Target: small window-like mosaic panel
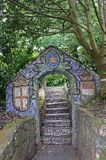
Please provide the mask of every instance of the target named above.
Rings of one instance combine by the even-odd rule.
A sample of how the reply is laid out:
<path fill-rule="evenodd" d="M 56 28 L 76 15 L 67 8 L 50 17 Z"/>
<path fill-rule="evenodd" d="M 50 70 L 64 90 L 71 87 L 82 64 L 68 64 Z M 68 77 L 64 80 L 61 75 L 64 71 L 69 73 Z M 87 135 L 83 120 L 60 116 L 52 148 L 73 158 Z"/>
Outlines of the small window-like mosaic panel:
<path fill-rule="evenodd" d="M 46 58 L 46 62 L 48 66 L 49 67 L 53 69 L 57 67 L 58 67 L 60 60 L 59 55 L 53 50 L 51 50 L 47 53 Z"/>
<path fill-rule="evenodd" d="M 80 76 L 81 81 L 81 85 L 80 86 L 81 92 L 83 95 L 87 95 L 90 96 L 95 95 L 95 83 L 94 83 L 92 75 L 86 70 L 85 70 L 83 74 L 81 75 L 83 76 Z"/>
<path fill-rule="evenodd" d="M 21 75 L 20 77 L 13 82 L 13 99 L 14 107 L 20 111 L 24 111 L 28 109 L 29 107 L 29 80 L 25 79 L 26 78 Z"/>
<path fill-rule="evenodd" d="M 86 69 L 80 77 L 81 81 L 92 81 L 93 79 L 92 75 L 91 75 Z"/>

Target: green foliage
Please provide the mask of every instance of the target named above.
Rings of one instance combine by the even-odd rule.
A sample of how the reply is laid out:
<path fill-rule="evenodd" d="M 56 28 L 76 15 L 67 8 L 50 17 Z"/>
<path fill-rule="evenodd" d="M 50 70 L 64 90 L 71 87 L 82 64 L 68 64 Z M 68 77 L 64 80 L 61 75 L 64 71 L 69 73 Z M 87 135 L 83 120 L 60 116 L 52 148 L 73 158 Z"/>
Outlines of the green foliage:
<path fill-rule="evenodd" d="M 0 35 L 0 104 L 4 103 L 5 101 L 5 90 L 8 83 L 13 76 L 28 63 L 38 55 L 38 52 L 33 50 L 33 44 L 34 42 L 33 37 L 35 36 L 30 35 L 30 33 L 23 31 L 23 30 L 27 24 L 27 22 L 22 22 L 19 17 L 21 16 L 22 19 L 22 17 L 21 13 L 19 13 L 17 6 L 15 6 L 9 2 L 8 2 L 5 0 L 2 3 L 2 13 L 0 26 L 0 30 L 2 31 Z M 16 12 L 17 12 L 17 14 L 13 14 Z"/>
<path fill-rule="evenodd" d="M 77 51 L 76 49 L 79 45 L 79 44 L 74 34 L 72 33 L 68 34 L 60 34 L 49 36 L 46 37 L 46 36 L 38 38 L 36 42 L 36 46 L 39 48 L 42 47 L 44 48 L 48 46 L 49 45 L 60 46 L 58 47 L 65 51 L 67 52 L 65 53 L 72 54 L 74 55 Z"/>
<path fill-rule="evenodd" d="M 7 32 L 8 28 L 5 28 L 4 37 L 5 35 L 4 39 L 2 39 L 0 54 L 0 104 L 4 102 L 5 100 L 5 90 L 8 83 L 13 76 L 28 63 L 37 56 L 38 56 L 38 52 L 34 51 L 33 52 L 33 47 L 30 39 L 26 38 L 21 38 L 18 33 L 17 36 L 17 45 L 13 46 L 13 42 L 11 42 L 12 37 L 9 36 L 8 36 Z M 1 35 L 2 37 L 4 36 L 2 35 Z M 12 36 L 12 32 L 11 35 Z M 10 41 L 9 39 L 10 37 Z"/>
<path fill-rule="evenodd" d="M 82 46 L 79 46 L 77 49 L 77 51 L 75 55 L 76 55 L 76 59 L 80 61 L 81 63 L 89 68 L 91 68 L 95 71 L 97 72 L 97 66 L 94 59 L 90 56 Z M 75 57 L 75 56 L 74 55 L 74 57 Z"/>
<path fill-rule="evenodd" d="M 33 55 L 29 55 L 25 50 L 21 50 L 21 48 L 19 52 L 19 50 L 16 51 L 15 49 L 15 55 L 12 56 L 11 63 L 9 64 L 4 61 L 0 60 L 1 61 L 0 66 L 0 103 L 4 103 L 2 102 L 5 101 L 5 91 L 6 87 L 10 80 L 20 69 L 24 68 L 24 66 L 28 63 L 35 57 L 39 54 L 35 53 L 31 54 Z M 2 58 L 4 58 L 3 55 Z"/>
<path fill-rule="evenodd" d="M 45 79 L 46 81 L 46 85 L 49 86 L 60 86 L 65 85 L 63 84 L 67 82 L 67 78 L 63 75 L 59 74 L 52 74 L 48 75 Z"/>
<path fill-rule="evenodd" d="M 51 44 L 55 45 L 64 50 L 65 52 L 79 60 L 84 64 L 91 68 L 95 68 L 96 66 L 94 62 L 87 52 L 82 48 L 80 52 L 77 51 L 78 46 L 80 45 L 77 39 L 74 34 L 75 32 L 75 22 L 73 26 L 73 24 L 69 22 L 69 14 L 70 10 L 68 1 L 66 0 L 62 1 L 58 0 L 55 1 L 51 0 L 37 0 L 33 1 L 25 0 L 16 1 L 12 0 L 1 0 L 1 19 L 0 30 L 2 31 L 0 35 L 0 103 L 5 101 L 5 90 L 7 84 L 13 76 L 29 62 L 37 56 L 40 52 L 42 48 L 46 47 Z M 101 31 L 99 26 L 97 20 L 92 4 L 90 9 L 91 9 L 93 24 L 93 29 L 97 45 L 100 47 L 101 45 Z M 82 5 L 78 0 L 77 10 L 79 23 L 86 28 L 85 12 Z M 49 85 L 62 85 L 65 80 L 64 76 L 57 75 L 53 77 L 47 79 Z M 84 38 L 89 41 L 87 31 L 83 29 Z M 60 18 L 63 17 L 63 19 Z"/>
<path fill-rule="evenodd" d="M 106 94 L 104 94 L 100 96 L 100 99 L 105 102 L 106 102 Z"/>
<path fill-rule="evenodd" d="M 101 149 L 100 158 L 99 156 L 98 160 L 105 160 L 106 156 L 106 148 L 105 147 Z"/>

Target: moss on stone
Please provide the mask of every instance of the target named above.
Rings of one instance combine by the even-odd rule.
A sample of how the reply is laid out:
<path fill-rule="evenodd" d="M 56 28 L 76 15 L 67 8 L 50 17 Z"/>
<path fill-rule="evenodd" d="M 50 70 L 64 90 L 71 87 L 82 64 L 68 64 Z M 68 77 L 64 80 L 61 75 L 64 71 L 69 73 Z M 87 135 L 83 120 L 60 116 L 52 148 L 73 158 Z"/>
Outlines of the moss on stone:
<path fill-rule="evenodd" d="M 97 118 L 95 118 L 94 124 L 94 128 L 95 126 L 97 128 L 102 126 L 103 125 L 103 121 L 101 119 Z"/>
<path fill-rule="evenodd" d="M 4 128 L 7 129 L 11 128 L 15 126 L 15 122 L 13 121 L 8 123 L 7 123 Z"/>
<path fill-rule="evenodd" d="M 41 96 L 40 95 L 38 100 L 39 106 L 40 109 L 43 105 L 44 103 L 44 98 Z"/>
<path fill-rule="evenodd" d="M 27 117 L 22 119 L 17 119 L 13 121 L 6 123 L 6 126 L 5 124 L 4 129 L 8 129 L 7 130 L 10 128 L 14 127 L 18 124 L 21 124 L 27 121 L 28 120 L 34 119 L 31 117 Z"/>
<path fill-rule="evenodd" d="M 35 122 L 33 118 L 31 117 L 26 117 L 28 118 L 18 119 L 17 119 L 6 124 L 4 128 L 0 132 L 0 160 L 8 160 L 12 159 L 13 160 L 26 159 L 27 156 L 29 158 L 27 159 L 32 159 L 36 151 L 35 148 L 35 136 L 32 135 L 35 135 Z M 31 155 L 30 156 L 29 149 L 30 148 Z M 3 157 L 4 155 L 5 157 L 5 158 Z"/>
<path fill-rule="evenodd" d="M 0 152 L 1 152 L 5 149 L 3 148 L 7 148 L 6 147 L 12 136 L 11 136 L 13 133 L 15 129 L 15 123 L 11 122 L 12 123 L 8 123 L 3 129 L 3 130 L 0 131 L 0 145 L 1 143 L 0 148 Z"/>
<path fill-rule="evenodd" d="M 100 156 L 98 160 L 105 160 L 106 158 L 106 148 L 102 148 L 101 151 Z"/>
<path fill-rule="evenodd" d="M 19 119 L 15 120 L 16 125 L 18 123 L 22 123 L 27 121 L 28 120 L 34 119 L 31 117 L 25 117 L 27 118 Z"/>

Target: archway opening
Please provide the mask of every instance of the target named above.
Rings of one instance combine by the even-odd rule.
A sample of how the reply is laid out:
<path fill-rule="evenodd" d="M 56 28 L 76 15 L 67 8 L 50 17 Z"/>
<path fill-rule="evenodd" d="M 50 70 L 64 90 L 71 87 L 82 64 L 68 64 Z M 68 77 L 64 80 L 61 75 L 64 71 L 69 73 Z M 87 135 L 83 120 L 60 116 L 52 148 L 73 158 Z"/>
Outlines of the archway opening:
<path fill-rule="evenodd" d="M 39 79 L 39 101 L 40 119 L 40 132 L 41 142 L 44 144 L 71 144 L 72 138 L 72 104 L 71 102 L 72 88 L 70 88 L 70 83 L 72 86 L 73 81 L 65 76 L 64 74 L 58 73 L 51 73 Z"/>

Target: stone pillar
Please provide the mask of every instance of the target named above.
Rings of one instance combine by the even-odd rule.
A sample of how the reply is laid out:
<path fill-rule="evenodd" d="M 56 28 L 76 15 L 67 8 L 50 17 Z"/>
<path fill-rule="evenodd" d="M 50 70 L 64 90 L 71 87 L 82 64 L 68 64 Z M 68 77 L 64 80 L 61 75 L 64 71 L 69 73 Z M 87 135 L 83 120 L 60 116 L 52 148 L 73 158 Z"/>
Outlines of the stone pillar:
<path fill-rule="evenodd" d="M 39 113 L 38 100 L 38 96 L 39 86 L 38 81 L 39 80 L 35 79 L 33 81 L 33 97 L 32 95 L 33 102 L 35 106 L 35 110 L 36 110 L 34 117 L 36 121 L 36 134 L 35 132 L 36 136 L 36 143 L 38 146 L 39 148 L 40 140 L 40 117 Z"/>

